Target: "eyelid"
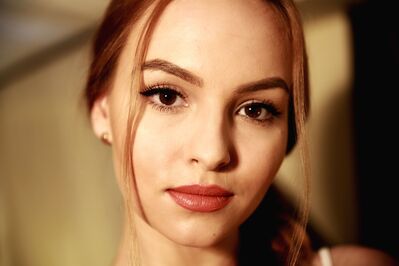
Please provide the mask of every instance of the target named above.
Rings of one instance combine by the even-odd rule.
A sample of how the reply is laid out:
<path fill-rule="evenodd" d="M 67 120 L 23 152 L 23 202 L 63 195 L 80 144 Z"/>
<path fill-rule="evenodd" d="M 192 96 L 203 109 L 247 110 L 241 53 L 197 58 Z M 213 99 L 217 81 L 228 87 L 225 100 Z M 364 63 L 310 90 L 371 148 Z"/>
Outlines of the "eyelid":
<path fill-rule="evenodd" d="M 249 104 L 260 103 L 265 104 L 269 104 L 269 102 L 263 100 L 249 99 L 250 100 L 245 100 L 245 101 L 238 105 L 236 109 L 238 110 L 245 106 Z"/>
<path fill-rule="evenodd" d="M 276 104 L 269 100 L 261 100 L 249 99 L 251 100 L 247 100 L 240 104 L 236 109 L 235 113 L 237 113 L 244 107 L 248 105 L 255 104 L 257 104 L 264 105 L 268 112 L 269 112 L 275 117 L 277 117 L 281 115 L 282 113 L 281 109 L 276 106 Z"/>
<path fill-rule="evenodd" d="M 187 98 L 187 94 L 182 91 L 181 89 L 174 85 L 167 83 L 156 83 L 152 85 L 146 85 L 142 91 L 139 92 L 142 93 L 159 89 L 162 90 L 171 90 L 177 93 L 178 96 L 185 100 Z"/>
<path fill-rule="evenodd" d="M 185 108 L 189 106 L 186 100 L 187 96 L 178 89 L 175 86 L 163 83 L 164 84 L 158 84 L 146 86 L 143 90 L 140 91 L 140 94 L 147 99 L 147 102 L 156 110 L 167 113 L 175 113 L 179 112 L 183 108 Z M 171 93 L 177 96 L 177 104 L 180 102 L 180 104 L 175 105 L 176 102 L 174 102 L 170 105 L 161 102 L 159 98 L 161 94 L 166 92 Z"/>

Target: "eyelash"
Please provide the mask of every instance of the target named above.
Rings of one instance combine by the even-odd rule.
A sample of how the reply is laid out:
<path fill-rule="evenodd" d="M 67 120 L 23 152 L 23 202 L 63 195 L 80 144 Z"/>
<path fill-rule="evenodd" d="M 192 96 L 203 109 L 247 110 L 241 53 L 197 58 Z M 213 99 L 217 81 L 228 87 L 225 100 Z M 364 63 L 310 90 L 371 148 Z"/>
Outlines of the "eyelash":
<path fill-rule="evenodd" d="M 240 115 L 245 119 L 247 119 L 257 124 L 263 125 L 268 122 L 272 121 L 272 120 L 281 116 L 282 112 L 277 108 L 275 104 L 270 101 L 266 100 L 262 101 L 254 100 L 250 100 L 245 103 L 239 106 L 238 111 L 235 113 L 238 114 L 241 109 L 251 105 L 257 105 L 265 110 L 272 115 L 271 117 L 266 119 L 258 119 L 247 116 Z M 148 98 L 156 95 L 162 93 L 169 93 L 181 98 L 184 102 L 188 97 L 173 86 L 168 84 L 157 84 L 149 86 L 145 87 L 140 93 L 143 97 Z M 147 100 L 155 110 L 168 113 L 177 113 L 181 109 L 186 107 L 186 105 L 182 106 L 173 106 L 161 105 L 150 100 Z"/>
<path fill-rule="evenodd" d="M 148 86 L 144 88 L 145 89 L 139 93 L 144 97 L 148 98 L 155 95 L 168 92 L 173 94 L 179 97 L 183 100 L 184 100 L 188 97 L 182 93 L 171 85 L 167 84 L 157 84 L 149 86 Z M 168 113 L 169 112 L 175 113 L 179 111 L 180 109 L 186 107 L 184 106 L 172 106 L 160 105 L 150 100 L 148 101 L 155 110 Z"/>
<path fill-rule="evenodd" d="M 282 113 L 272 101 L 268 100 L 259 101 L 257 100 L 250 100 L 248 101 L 247 101 L 243 104 L 239 106 L 237 113 L 243 108 L 247 107 L 252 105 L 252 106 L 256 105 L 266 110 L 271 116 L 270 118 L 262 119 L 250 118 L 252 117 L 246 116 L 241 116 L 245 119 L 247 119 L 253 122 L 262 125 L 264 125 L 269 122 L 273 121 L 274 119 L 279 118 L 282 114 Z"/>

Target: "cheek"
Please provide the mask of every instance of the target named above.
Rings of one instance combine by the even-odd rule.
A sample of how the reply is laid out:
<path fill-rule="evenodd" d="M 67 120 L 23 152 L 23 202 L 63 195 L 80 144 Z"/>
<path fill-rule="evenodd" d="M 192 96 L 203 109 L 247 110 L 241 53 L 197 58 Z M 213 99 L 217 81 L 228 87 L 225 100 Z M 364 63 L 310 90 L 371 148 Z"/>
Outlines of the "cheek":
<path fill-rule="evenodd" d="M 278 170 L 283 160 L 285 155 L 287 132 L 286 128 L 282 127 L 261 135 L 239 140 L 238 148 L 240 161 L 239 166 L 240 178 L 236 181 L 240 184 L 237 186 L 240 191 L 248 201 L 253 201 L 256 205 L 263 197 L 265 192 L 273 181 Z M 249 138 L 253 141 L 248 141 Z"/>
<path fill-rule="evenodd" d="M 142 118 L 136 132 L 133 149 L 133 159 L 136 179 L 141 182 L 145 182 L 151 180 L 151 182 L 158 182 L 162 181 L 167 182 L 167 177 L 173 176 L 172 171 L 174 167 L 171 167 L 178 158 L 179 151 L 181 145 L 178 140 L 180 139 L 178 135 L 179 130 L 177 129 L 175 123 L 169 126 L 165 123 L 165 119 L 159 118 L 159 116 L 153 116 L 150 110 L 149 113 L 145 113 Z"/>

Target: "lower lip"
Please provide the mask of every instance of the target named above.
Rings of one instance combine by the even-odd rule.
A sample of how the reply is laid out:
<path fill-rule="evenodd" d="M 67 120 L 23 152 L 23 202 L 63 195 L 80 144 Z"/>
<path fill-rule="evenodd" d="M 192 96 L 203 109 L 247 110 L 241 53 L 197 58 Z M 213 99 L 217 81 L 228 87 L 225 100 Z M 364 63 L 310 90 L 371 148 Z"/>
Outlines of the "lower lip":
<path fill-rule="evenodd" d="M 171 196 L 176 203 L 182 207 L 191 211 L 200 212 L 212 212 L 217 211 L 225 207 L 231 200 L 231 196 L 212 196 L 193 194 L 184 193 L 172 190 L 168 190 L 169 195 Z"/>

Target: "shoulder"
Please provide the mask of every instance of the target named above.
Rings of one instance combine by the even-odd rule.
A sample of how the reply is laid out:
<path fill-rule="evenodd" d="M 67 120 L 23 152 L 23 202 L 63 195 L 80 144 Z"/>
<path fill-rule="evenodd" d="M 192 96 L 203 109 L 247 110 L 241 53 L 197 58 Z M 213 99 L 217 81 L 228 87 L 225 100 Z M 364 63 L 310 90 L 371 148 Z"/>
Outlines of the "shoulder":
<path fill-rule="evenodd" d="M 339 266 L 343 265 L 348 266 L 399 266 L 399 262 L 387 254 L 379 250 L 374 249 L 366 247 L 353 245 L 338 245 L 330 248 L 330 252 L 333 266 Z M 318 253 L 316 253 L 312 262 L 312 266 L 322 266 L 320 257 Z"/>

